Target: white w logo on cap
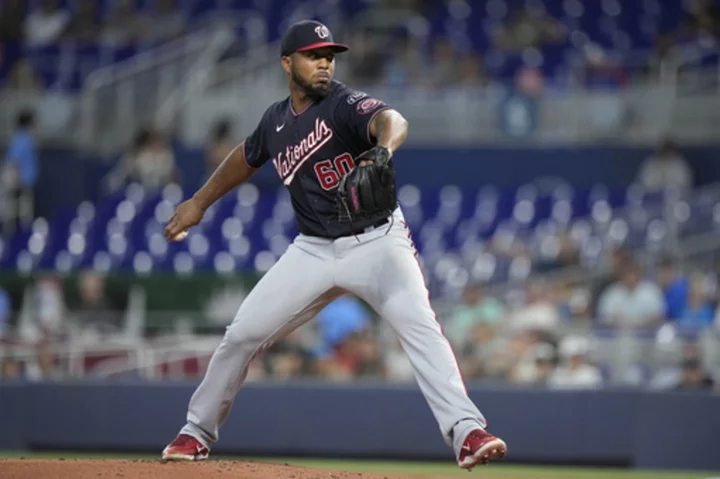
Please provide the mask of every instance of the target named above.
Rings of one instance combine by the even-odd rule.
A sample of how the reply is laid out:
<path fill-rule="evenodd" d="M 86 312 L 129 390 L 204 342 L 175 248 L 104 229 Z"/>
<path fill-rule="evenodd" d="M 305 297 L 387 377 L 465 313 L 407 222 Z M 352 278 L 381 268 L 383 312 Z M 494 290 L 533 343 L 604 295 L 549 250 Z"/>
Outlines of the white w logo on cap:
<path fill-rule="evenodd" d="M 329 31 L 327 27 L 323 25 L 315 27 L 315 31 L 319 38 L 324 39 L 328 37 L 329 35 Z"/>

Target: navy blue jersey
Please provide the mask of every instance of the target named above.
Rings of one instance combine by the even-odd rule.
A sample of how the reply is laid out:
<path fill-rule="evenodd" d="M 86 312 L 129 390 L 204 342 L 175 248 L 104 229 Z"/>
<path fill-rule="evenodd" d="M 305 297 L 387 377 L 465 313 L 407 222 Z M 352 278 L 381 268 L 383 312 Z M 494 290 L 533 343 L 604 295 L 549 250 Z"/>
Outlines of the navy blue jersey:
<path fill-rule="evenodd" d="M 289 189 L 295 214 L 298 232 L 309 235 L 333 238 L 347 235 L 378 222 L 379 218 L 371 218 L 351 224 L 339 214 L 336 192 L 340 179 L 354 168 L 354 158 L 374 146 L 377 140 L 370 135 L 370 122 L 380 111 L 389 108 L 383 101 L 369 97 L 364 93 L 350 89 L 340 82 L 334 81 L 328 96 L 315 102 L 301 112 L 295 112 L 289 97 L 270 106 L 265 112 L 256 129 L 244 142 L 245 158 L 251 167 L 258 168 L 270 159 L 285 186 Z"/>

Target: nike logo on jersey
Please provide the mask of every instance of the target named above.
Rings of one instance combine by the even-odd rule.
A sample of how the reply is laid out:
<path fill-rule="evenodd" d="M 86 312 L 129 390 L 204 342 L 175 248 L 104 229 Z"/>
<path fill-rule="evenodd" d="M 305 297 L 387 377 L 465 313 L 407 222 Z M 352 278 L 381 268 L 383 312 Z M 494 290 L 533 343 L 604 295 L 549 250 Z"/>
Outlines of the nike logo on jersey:
<path fill-rule="evenodd" d="M 315 122 L 315 128 L 299 144 L 287 146 L 284 153 L 280 151 L 276 158 L 272 159 L 274 165 L 285 186 L 289 186 L 292 182 L 296 173 L 302 165 L 306 161 L 332 139 L 333 132 L 324 120 L 318 118 Z"/>
<path fill-rule="evenodd" d="M 285 125 L 284 123 L 281 125 L 276 126 L 276 132 L 280 132 L 284 127 Z"/>

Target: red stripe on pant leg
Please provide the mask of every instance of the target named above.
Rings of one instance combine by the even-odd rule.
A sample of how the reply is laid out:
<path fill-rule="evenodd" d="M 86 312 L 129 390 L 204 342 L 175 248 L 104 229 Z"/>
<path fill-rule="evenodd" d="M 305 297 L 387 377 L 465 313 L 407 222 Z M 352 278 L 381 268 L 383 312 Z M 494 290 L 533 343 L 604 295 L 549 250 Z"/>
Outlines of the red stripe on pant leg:
<path fill-rule="evenodd" d="M 405 222 L 401 222 L 407 231 L 411 247 L 414 251 L 414 256 L 423 281 L 427 297 L 428 304 L 429 304 L 434 316 L 434 318 L 440 329 L 442 335 L 445 339 L 450 347 L 451 353 L 452 354 L 464 389 L 467 396 L 467 388 L 459 364 L 458 359 L 449 341 L 445 335 L 442 325 L 439 322 L 437 318 L 437 314 L 431 304 L 429 290 L 427 287 L 427 281 L 419 261 L 418 252 L 414 245 L 412 238 L 410 229 Z"/>

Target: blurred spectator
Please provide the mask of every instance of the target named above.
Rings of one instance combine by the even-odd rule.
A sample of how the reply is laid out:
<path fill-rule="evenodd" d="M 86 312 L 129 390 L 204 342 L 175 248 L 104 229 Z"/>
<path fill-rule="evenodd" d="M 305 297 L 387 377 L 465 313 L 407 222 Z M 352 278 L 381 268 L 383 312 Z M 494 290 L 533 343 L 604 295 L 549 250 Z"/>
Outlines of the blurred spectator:
<path fill-rule="evenodd" d="M 314 372 L 315 362 L 312 352 L 304 346 L 299 329 L 295 330 L 281 341 L 274 345 L 262 356 L 265 367 L 265 374 L 275 379 L 287 379 L 298 377 L 311 376 Z"/>
<path fill-rule="evenodd" d="M 685 190 L 691 188 L 693 184 L 693 174 L 689 165 L 671 140 L 666 139 L 661 145 L 656 154 L 648 158 L 641 164 L 637 179 L 636 181 L 646 189 L 653 192 L 660 191 L 670 188 L 677 188 Z"/>
<path fill-rule="evenodd" d="M 423 84 L 431 89 L 443 89 L 451 86 L 459 81 L 458 74 L 458 67 L 457 56 L 452 44 L 446 37 L 435 38 L 432 44 L 431 55 L 428 64 L 429 67 L 424 76 L 420 79 Z"/>
<path fill-rule="evenodd" d="M 563 24 L 547 14 L 543 9 L 522 8 L 511 13 L 507 22 L 493 34 L 493 42 L 497 48 L 507 51 L 519 51 L 531 47 L 537 48 L 558 43 L 566 37 L 567 29 Z"/>
<path fill-rule="evenodd" d="M 534 345 L 531 349 L 528 359 L 518 364 L 514 370 L 510 379 L 514 383 L 526 386 L 546 386 L 553 374 L 556 365 L 555 350 L 551 344 L 545 343 L 539 343 Z"/>
<path fill-rule="evenodd" d="M 461 88 L 475 88 L 487 86 L 490 82 L 482 57 L 476 51 L 469 51 L 464 54 L 461 59 L 459 64 L 458 83 Z"/>
<path fill-rule="evenodd" d="M 130 179 L 138 182 L 149 188 L 159 188 L 173 182 L 180 183 L 179 171 L 176 165 L 175 156 L 164 134 L 156 130 L 150 130 L 145 134 L 141 134 L 138 148 L 132 158 L 131 168 L 129 173 Z"/>
<path fill-rule="evenodd" d="M 666 314 L 667 318 L 672 320 L 679 319 L 686 310 L 690 285 L 688 280 L 681 272 L 677 261 L 671 258 L 665 258 L 661 263 L 658 270 L 657 278 L 657 282 L 664 294 L 666 307 Z"/>
<path fill-rule="evenodd" d="M 374 328 L 367 328 L 359 333 L 355 333 L 350 337 L 354 344 L 354 358 L 355 363 L 353 371 L 355 378 L 373 378 L 386 377 L 386 372 L 384 366 L 384 362 Z"/>
<path fill-rule="evenodd" d="M 0 340 L 6 337 L 10 334 L 12 307 L 10 298 L 7 292 L 0 285 Z"/>
<path fill-rule="evenodd" d="M 13 232 L 18 223 L 26 226 L 34 219 L 34 206 L 38 173 L 37 143 L 34 136 L 35 122 L 35 114 L 30 111 L 22 111 L 16 119 L 16 130 L 10 142 L 6 155 L 2 175 L 6 199 L 5 216 L 3 220 L 4 232 Z"/>
<path fill-rule="evenodd" d="M 698 358 L 688 358 L 683 361 L 682 366 L 682 375 L 679 383 L 676 389 L 683 391 L 712 391 L 714 387 L 714 381 L 710 375 L 703 369 L 701 362 Z"/>
<path fill-rule="evenodd" d="M 508 336 L 497 337 L 492 343 L 491 351 L 484 362 L 484 377 L 491 379 L 498 379 L 505 380 L 512 379 L 517 372 L 523 369 L 528 362 L 535 363 L 534 348 L 536 345 L 545 343 L 552 344 L 552 339 L 547 334 L 537 331 L 521 331 L 519 332 L 513 332 Z"/>
<path fill-rule="evenodd" d="M 628 75 L 621 63 L 613 60 L 609 56 L 604 50 L 597 46 L 586 47 L 585 54 L 586 62 L 584 83 L 586 87 L 597 89 L 602 88 L 617 89 L 627 84 L 629 79 Z"/>
<path fill-rule="evenodd" d="M 361 377 L 380 377 L 385 375 L 382 359 L 377 343 L 370 328 L 364 329 L 350 333 L 334 345 L 330 354 L 318 357 L 317 365 L 320 375 L 334 381 L 347 381 Z"/>
<path fill-rule="evenodd" d="M 78 327 L 93 333 L 104 334 L 118 332 L 121 326 L 122 313 L 113 307 L 105 291 L 105 280 L 98 272 L 91 270 L 86 270 L 80 273 L 78 280 L 78 289 L 80 297 L 80 304 L 72 313 Z"/>
<path fill-rule="evenodd" d="M 367 374 L 372 370 L 379 372 L 382 359 L 372 336 L 371 332 L 372 326 L 370 314 L 357 298 L 350 295 L 345 295 L 336 299 L 322 310 L 317 316 L 320 335 L 320 342 L 315 349 L 318 371 L 321 375 L 333 380 L 348 380 L 363 374 Z"/>
<path fill-rule="evenodd" d="M 551 376 L 549 382 L 549 386 L 555 389 L 593 389 L 602 387 L 603 381 L 602 376 L 599 369 L 588 362 L 587 357 L 589 350 L 589 343 L 587 338 L 576 336 L 569 336 L 562 340 L 559 349 L 560 357 L 562 358 L 561 363 Z"/>
<path fill-rule="evenodd" d="M 384 68 L 383 64 L 384 60 L 380 55 L 381 48 L 377 44 L 375 37 L 364 32 L 360 32 L 353 38 L 353 52 L 350 54 L 348 67 L 350 75 L 354 83 L 361 87 L 376 83 L 379 80 Z"/>
<path fill-rule="evenodd" d="M 675 322 L 679 327 L 691 329 L 702 329 L 711 325 L 714 318 L 714 311 L 709 296 L 707 286 L 703 277 L 694 277 L 690 284 L 689 298 L 685 308 Z"/>
<path fill-rule="evenodd" d="M 473 284 L 466 286 L 463 297 L 463 302 L 455 307 L 450 318 L 444 326 L 445 333 L 449 340 L 458 348 L 462 348 L 467 341 L 471 332 L 476 325 L 483 324 L 491 326 L 495 325 L 502 320 L 505 313 L 503 304 L 495 298 L 485 295 L 482 286 L 478 284 Z"/>
<path fill-rule="evenodd" d="M 529 285 L 526 291 L 526 299 L 525 304 L 512 313 L 508 319 L 509 326 L 514 330 L 519 331 L 544 331 L 549 332 L 554 331 L 560 326 L 560 314 L 558 308 L 554 302 L 555 299 L 552 288 L 548 285 L 537 282 Z"/>
<path fill-rule="evenodd" d="M 59 7 L 57 0 L 43 0 L 39 8 L 29 14 L 26 20 L 25 27 L 25 40 L 30 47 L 36 47 L 48 45 L 57 41 L 64 32 L 69 23 L 70 17 L 69 13 Z"/>
<path fill-rule="evenodd" d="M 8 76 L 3 86 L 3 90 L 11 90 L 14 94 L 21 93 L 39 93 L 45 90 L 45 82 L 37 72 L 28 58 L 19 57 L 9 71 Z"/>
<path fill-rule="evenodd" d="M 514 137 L 527 137 L 534 133 L 537 126 L 539 113 L 539 97 L 544 89 L 544 82 L 542 74 L 537 68 L 524 67 L 516 74 L 514 88 L 509 89 L 505 97 L 499 104 L 499 119 L 500 129 L 504 134 Z"/>
<path fill-rule="evenodd" d="M 649 386 L 653 389 L 659 390 L 676 388 L 680 384 L 683 373 L 682 368 L 682 364 L 687 360 L 694 360 L 698 358 L 700 353 L 699 346 L 695 343 L 663 342 L 656 345 L 656 361 L 655 368 Z M 679 354 L 680 358 L 676 359 Z M 681 347 L 680 351 L 677 350 Z"/>
<path fill-rule="evenodd" d="M 98 9 L 98 3 L 93 0 L 81 0 L 75 7 L 73 14 L 67 29 L 64 31 L 63 39 L 69 40 L 81 43 L 92 43 L 98 41 L 102 26 Z"/>
<path fill-rule="evenodd" d="M 145 36 L 152 26 L 152 21 L 145 15 L 138 11 L 136 0 L 116 0 L 113 9 L 107 18 L 104 26 L 101 32 L 101 41 L 111 44 L 120 46 L 124 46 L 134 42 Z"/>
<path fill-rule="evenodd" d="M 482 378 L 492 374 L 489 370 L 489 364 L 493 356 L 494 350 L 493 342 L 496 337 L 496 325 L 482 322 L 475 324 L 469 332 L 460 346 L 456 348 L 459 365 L 465 377 L 469 379 Z"/>
<path fill-rule="evenodd" d="M 656 284 L 650 281 L 643 280 L 641 268 L 636 264 L 631 264 L 626 267 L 622 275 L 622 279 L 608 288 L 602 295 L 599 302 L 599 322 L 604 325 L 622 328 L 639 328 L 656 326 L 665 316 L 665 305 L 662 292 Z"/>
<path fill-rule="evenodd" d="M 141 129 L 136 136 L 131 150 L 121 158 L 117 165 L 108 175 L 105 180 L 110 191 L 115 191 L 128 181 L 138 182 L 146 188 L 156 190 L 173 182 L 180 183 L 180 172 L 176 165 L 174 152 L 168 143 L 166 138 L 161 132 L 151 129 Z"/>
<path fill-rule="evenodd" d="M 404 36 L 395 40 L 393 44 L 393 52 L 390 56 L 384 70 L 384 82 L 387 86 L 400 88 L 414 86 L 422 77 L 421 72 L 423 71 L 422 62 L 420 51 L 414 38 L 410 36 Z"/>
<path fill-rule="evenodd" d="M 611 256 L 610 271 L 606 273 L 602 272 L 596 278 L 592 287 L 592 293 L 591 314 L 595 317 L 599 316 L 598 306 L 599 300 L 603 293 L 612 285 L 621 280 L 625 267 L 633 262 L 632 255 L 629 250 L 623 247 L 618 247 L 612 251 Z"/>
<path fill-rule="evenodd" d="M 557 254 L 553 257 L 542 257 L 537 259 L 535 263 L 534 270 L 539 273 L 545 273 L 557 269 L 580 266 L 580 250 L 575 240 L 568 234 L 562 234 L 557 239 Z"/>
<path fill-rule="evenodd" d="M 27 362 L 25 373 L 28 380 L 33 381 L 41 381 L 63 379 L 65 375 L 62 369 L 58 363 L 58 358 L 53 347 L 53 343 L 47 340 L 42 340 L 37 346 L 37 357 L 33 360 Z"/>
<path fill-rule="evenodd" d="M 576 285 L 564 285 L 561 290 L 562 299 L 562 303 L 559 307 L 562 316 L 565 320 L 579 325 L 584 324 L 588 324 L 592 321 L 591 300 L 590 292 L 586 286 L 582 284 Z"/>
<path fill-rule="evenodd" d="M 304 376 L 308 374 L 306 355 L 304 350 L 298 348 L 286 347 L 278 347 L 270 357 L 272 361 L 272 379 L 287 379 Z"/>
<path fill-rule="evenodd" d="M 331 353 L 333 348 L 352 334 L 363 330 L 369 327 L 371 323 L 371 319 L 370 315 L 363 305 L 354 296 L 348 295 L 343 295 L 329 304 L 318 314 L 316 318 L 320 331 L 320 343 L 317 347 L 317 353 L 320 357 Z"/>
<path fill-rule="evenodd" d="M 19 43 L 23 41 L 24 35 L 24 24 L 27 11 L 26 2 L 23 0 L 6 0 L 0 6 L 0 46 L 6 43 Z"/>
<path fill-rule="evenodd" d="M 210 137 L 205 147 L 205 156 L 206 172 L 207 176 L 211 175 L 215 170 L 224 160 L 235 147 L 232 141 L 231 134 L 232 125 L 230 120 L 224 119 L 218 122 L 214 127 Z"/>
<path fill-rule="evenodd" d="M 396 382 L 412 382 L 414 379 L 414 371 L 407 355 L 404 351 L 399 341 L 395 340 L 385 351 L 384 366 L 386 377 L 389 381 Z"/>
<path fill-rule="evenodd" d="M 65 302 L 63 287 L 60 278 L 52 274 L 46 274 L 39 277 L 35 286 L 35 308 L 38 327 L 41 339 L 56 339 L 62 337 L 66 332 L 66 316 L 67 310 Z"/>
<path fill-rule="evenodd" d="M 152 14 L 152 26 L 142 33 L 143 39 L 152 41 L 161 42 L 176 39 L 185 33 L 187 24 L 187 19 L 182 9 L 179 8 L 176 0 L 156 0 L 154 3 L 154 10 Z"/>
<path fill-rule="evenodd" d="M 6 357 L 0 361 L 0 380 L 8 381 L 21 379 L 23 374 L 22 365 L 19 361 L 11 357 Z"/>

